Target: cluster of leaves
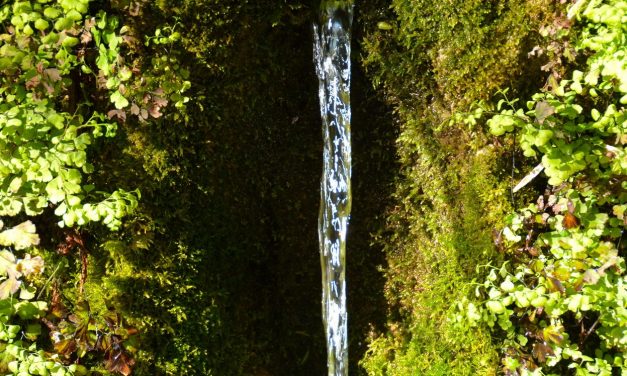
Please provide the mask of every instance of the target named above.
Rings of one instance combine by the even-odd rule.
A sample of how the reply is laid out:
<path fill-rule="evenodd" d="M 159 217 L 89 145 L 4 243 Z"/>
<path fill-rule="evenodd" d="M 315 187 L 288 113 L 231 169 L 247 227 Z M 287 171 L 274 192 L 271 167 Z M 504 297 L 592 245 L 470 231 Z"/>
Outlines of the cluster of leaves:
<path fill-rule="evenodd" d="M 71 312 L 64 307 L 56 290 L 51 303 L 40 300 L 41 293 L 36 295 L 36 278 L 44 272 L 44 259 L 40 256 L 31 257 L 29 253 L 19 260 L 9 249 L 3 249 L 0 253 L 0 320 L 0 348 L 4 354 L 2 369 L 18 375 L 80 375 L 87 374 L 87 369 L 76 362 L 90 352 L 103 352 L 106 370 L 128 375 L 133 364 L 133 360 L 127 351 L 124 342 L 136 331 L 123 327 L 121 317 L 112 310 L 104 318 L 104 324 L 97 322 L 90 312 L 86 302 L 82 302 Z M 35 232 L 35 227 L 29 220 L 0 233 L 0 245 L 18 250 L 28 249 L 41 243 L 39 237 Z M 42 336 L 42 321 L 48 327 L 55 351 L 48 353 L 38 348 L 38 341 Z"/>
<path fill-rule="evenodd" d="M 625 275 L 624 246 L 621 242 L 627 222 L 625 211 L 627 207 L 627 155 L 624 149 L 626 143 L 627 117 L 624 106 L 627 101 L 626 31 L 627 7 L 624 1 L 580 0 L 571 9 L 568 16 L 582 20 L 583 26 L 575 47 L 588 57 L 584 69 L 573 71 L 571 75 L 533 96 L 525 111 L 506 99 L 498 104 L 500 112 L 487 121 L 493 135 L 516 132 L 516 138 L 526 158 L 541 158 L 540 163 L 517 189 L 530 181 L 543 170 L 548 178 L 548 188 L 538 201 L 506 217 L 507 225 L 494 240 L 511 259 L 489 273 L 488 277 L 476 290 L 477 296 L 486 298 L 478 307 L 471 303 L 466 305 L 466 317 L 472 322 L 482 322 L 503 332 L 504 373 L 511 375 L 575 373 L 579 375 L 597 374 L 610 375 L 617 370 L 627 370 L 624 355 L 627 345 L 627 279 Z"/>
<path fill-rule="evenodd" d="M 378 32 L 365 40 L 369 53 L 365 60 L 366 67 L 373 73 L 373 81 L 392 88 L 391 94 L 403 97 L 411 96 L 415 102 L 423 98 L 431 101 L 431 106 L 438 105 L 434 110 L 444 112 L 455 111 L 456 104 L 467 105 L 477 99 L 486 98 L 504 82 L 510 83 L 525 72 L 529 62 L 521 64 L 520 60 L 531 47 L 526 45 L 535 38 L 529 34 L 537 24 L 551 24 L 555 9 L 561 8 L 557 2 L 517 0 L 513 2 L 505 1 L 488 2 L 476 0 L 463 2 L 449 1 L 444 2 L 393 0 L 391 7 L 398 15 L 396 20 L 384 19 L 377 23 Z M 432 90 L 430 80 L 434 80 L 441 92 Z M 410 80 L 403 83 L 399 81 L 402 76 Z"/>
<path fill-rule="evenodd" d="M 95 62 L 99 69 L 97 82 L 99 88 L 110 92 L 110 99 L 115 107 L 108 112 L 109 118 L 116 117 L 122 121 L 126 121 L 128 115 L 133 115 L 143 122 L 163 116 L 162 110 L 172 103 L 178 111 L 173 113 L 173 119 L 178 120 L 182 115 L 189 100 L 184 94 L 190 87 L 189 72 L 180 66 L 179 57 L 174 46 L 182 37 L 176 29 L 179 24 L 163 26 L 155 30 L 154 36 L 146 36 L 143 46 L 154 50 L 149 54 L 141 54 L 139 37 L 134 29 L 124 26 L 118 31 L 118 18 L 108 16 L 101 11 L 94 21 L 95 28 L 91 28 L 94 40 L 99 49 L 99 54 Z M 121 59 L 120 49 L 125 44 L 133 53 L 128 53 L 128 59 Z M 151 75 L 144 75 L 149 68 Z"/>
<path fill-rule="evenodd" d="M 469 283 L 477 277 L 474 267 L 496 257 L 490 237 L 491 229 L 501 224 L 503 215 L 511 210 L 507 181 L 502 178 L 503 164 L 507 163 L 506 149 L 494 144 L 486 129 L 457 121 L 443 128 L 451 113 L 467 107 L 468 103 L 488 99 L 498 87 L 516 85 L 516 91 L 536 90 L 539 74 L 534 65 L 540 66 L 545 59 L 526 55 L 535 43 L 542 45 L 537 29 L 544 24 L 551 24 L 564 6 L 559 2 L 538 0 L 498 1 L 446 1 L 442 2 L 396 0 L 380 4 L 379 9 L 367 15 L 364 65 L 374 85 L 382 87 L 399 120 L 400 134 L 396 145 L 401 167 L 395 194 L 396 205 L 389 213 L 387 225 L 379 240 L 385 249 L 389 267 L 386 271 L 386 297 L 393 308 L 387 333 L 375 337 L 362 364 L 369 374 L 379 375 L 446 374 L 454 375 L 494 374 L 499 357 L 486 329 L 466 326 L 463 331 L 447 322 L 448 311 L 470 290 Z"/>
<path fill-rule="evenodd" d="M 54 342 L 54 348 L 57 355 L 66 362 L 73 362 L 79 359 L 84 359 L 91 353 L 102 353 L 104 358 L 104 370 L 119 373 L 123 375 L 130 375 L 135 362 L 131 353 L 136 351 L 132 343 L 137 329 L 125 326 L 119 313 L 112 309 L 102 316 L 93 315 L 87 302 L 83 301 L 75 306 L 72 313 L 62 303 L 59 295 L 55 295 L 49 313 L 44 321 L 50 331 L 50 335 Z"/>
<path fill-rule="evenodd" d="M 86 148 L 102 135 L 113 137 L 117 124 L 105 121 L 104 115 L 93 111 L 85 103 L 79 104 L 73 93 L 79 84 L 70 78 L 71 73 L 87 63 L 84 59 L 86 25 L 90 21 L 83 15 L 87 11 L 88 1 L 77 1 L 41 2 L 16 1 L 0 8 L 0 17 L 4 30 L 0 47 L 2 58 L 0 62 L 0 146 L 2 150 L 0 161 L 0 178 L 3 182 L 0 192 L 0 216 L 16 216 L 22 212 L 30 216 L 40 215 L 49 205 L 55 206 L 55 214 L 60 217 L 59 226 L 84 225 L 93 221 L 100 221 L 113 230 L 119 228 L 121 218 L 135 208 L 138 194 L 121 190 L 110 194 L 93 190 L 94 186 L 87 183 L 84 175 L 93 172 L 93 165 L 88 162 Z"/>
<path fill-rule="evenodd" d="M 169 0 L 144 3 L 142 22 L 155 22 L 166 41 L 150 40 L 151 47 L 184 54 L 181 63 L 190 71 L 194 95 L 188 122 L 168 123 L 167 115 L 159 119 L 160 127 L 123 125 L 127 138 L 105 152 L 103 164 L 120 159 L 129 166 L 113 165 L 103 177 L 141 186 L 141 219 L 127 224 L 118 244 L 106 248 L 106 270 L 94 270 L 116 307 L 124 307 L 123 316 L 142 332 L 142 344 L 135 369 L 138 374 L 238 374 L 274 373 L 309 374 L 324 367 L 323 338 L 319 331 L 319 303 L 315 299 L 319 283 L 315 240 L 302 236 L 302 222 L 315 229 L 309 215 L 319 205 L 304 186 L 317 183 L 319 120 L 314 76 L 311 75 L 310 45 L 301 43 L 311 34 L 310 4 L 300 1 L 291 2 L 235 0 Z M 293 249 L 308 260 L 306 268 L 283 279 L 281 290 L 259 282 L 273 280 L 274 274 L 291 268 L 301 257 L 294 257 Z M 179 17 L 182 48 L 169 49 L 171 32 L 160 25 L 159 17 Z M 300 227 L 288 222 L 269 220 L 271 216 L 299 218 Z M 277 301 L 290 302 L 276 313 Z M 303 3 L 303 10 L 292 9 L 295 3 Z M 89 282 L 86 286 L 87 293 L 93 291 Z M 242 212 L 256 214 L 241 217 Z M 302 75 L 304 80 L 292 80 Z"/>
<path fill-rule="evenodd" d="M 70 375 L 74 373 L 61 363 L 52 359 L 30 342 L 37 340 L 42 333 L 41 326 L 38 320 L 45 316 L 48 307 L 47 303 L 36 298 L 36 288 L 30 281 L 44 272 L 44 260 L 39 256 L 32 257 L 29 253 L 19 260 L 8 248 L 0 250 L 0 318 L 0 350 L 3 354 L 3 363 L 0 368 L 6 374 L 19 374 L 46 375 L 51 373 L 55 375 Z M 40 243 L 39 237 L 35 232 L 35 225 L 28 221 L 0 232 L 0 244 L 4 247 L 8 247 L 17 250 L 25 250 Z"/>
<path fill-rule="evenodd" d="M 89 0 L 4 1 L 0 8 L 0 182 L 0 217 L 34 218 L 0 233 L 0 245 L 5 246 L 0 255 L 0 349 L 5 354 L 0 365 L 0 370 L 7 373 L 69 375 L 88 372 L 80 363 L 89 364 L 99 372 L 129 375 L 134 362 L 127 343 L 136 331 L 124 327 L 121 317 L 113 311 L 96 314 L 91 312 L 83 294 L 83 286 L 87 277 L 87 248 L 84 240 L 63 243 L 55 250 L 62 255 L 69 255 L 72 249 L 78 249 L 80 257 L 79 297 L 62 304 L 62 284 L 73 277 L 50 275 L 47 281 L 40 276 L 44 269 L 44 259 L 55 258 L 50 250 L 38 249 L 39 238 L 33 222 L 44 224 L 43 228 L 68 227 L 66 239 L 72 240 L 76 228 L 99 222 L 114 231 L 121 227 L 122 219 L 134 211 L 138 205 L 139 191 L 117 189 L 110 193 L 96 189 L 92 177 L 96 168 L 87 151 L 104 136 L 110 138 L 115 136 L 119 122 L 126 120 L 126 113 L 134 115 L 142 122 L 160 117 L 168 105 L 183 111 L 188 98 L 182 95 L 191 85 L 182 78 L 187 74 L 168 53 L 167 48 L 151 55 L 158 57 L 144 64 L 135 46 L 141 45 L 131 28 L 119 25 L 118 19 L 102 11 L 93 16 L 88 13 L 94 6 Z M 179 38 L 173 29 L 166 27 L 171 44 Z M 38 287 L 38 297 L 52 295 L 52 303 L 34 299 Z M 150 46 L 164 41 L 147 38 L 146 44 Z M 55 230 L 50 230 L 44 238 L 55 239 Z M 32 258 L 26 251 L 43 255 Z"/>

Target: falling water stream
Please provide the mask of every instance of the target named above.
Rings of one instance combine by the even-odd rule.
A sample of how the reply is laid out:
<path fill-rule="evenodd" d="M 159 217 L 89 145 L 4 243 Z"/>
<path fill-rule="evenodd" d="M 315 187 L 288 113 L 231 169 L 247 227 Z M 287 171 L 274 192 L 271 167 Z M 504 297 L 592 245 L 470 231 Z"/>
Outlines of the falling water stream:
<path fill-rule="evenodd" d="M 322 0 L 320 25 L 314 25 L 314 56 L 319 83 L 319 92 L 324 144 L 323 149 L 323 172 L 321 182 L 321 202 L 319 218 L 319 235 L 322 275 L 322 301 L 323 321 L 326 334 L 328 375 L 337 376 L 346 376 L 348 372 L 348 355 L 345 265 L 346 236 L 351 207 L 351 154 L 350 131 L 351 112 L 350 101 L 350 34 L 353 9 L 353 0 Z"/>

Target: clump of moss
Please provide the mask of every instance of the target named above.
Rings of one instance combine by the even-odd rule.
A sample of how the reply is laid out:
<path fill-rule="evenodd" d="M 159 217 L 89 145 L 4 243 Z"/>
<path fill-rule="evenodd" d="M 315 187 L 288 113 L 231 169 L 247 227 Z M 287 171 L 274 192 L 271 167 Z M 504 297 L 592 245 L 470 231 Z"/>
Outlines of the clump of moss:
<path fill-rule="evenodd" d="M 140 375 L 232 375 L 273 373 L 310 374 L 324 368 L 324 347 L 321 326 L 319 261 L 315 229 L 318 198 L 319 162 L 319 117 L 315 73 L 310 60 L 312 48 L 301 41 L 310 36 L 309 8 L 300 2 L 275 2 L 175 0 L 145 3 L 139 27 L 154 28 L 163 22 L 176 23 L 180 34 L 182 65 L 189 71 L 192 84 L 187 121 L 162 118 L 154 124 L 136 123 L 122 125 L 120 142 L 103 152 L 103 184 L 138 186 L 143 195 L 137 214 L 116 237 L 96 239 L 104 246 L 96 248 L 89 282 L 94 299 L 113 303 L 129 323 L 141 331 L 136 373 Z"/>
<path fill-rule="evenodd" d="M 452 113 L 466 110 L 473 101 L 488 100 L 499 87 L 513 86 L 519 91 L 532 90 L 544 77 L 532 75 L 530 67 L 541 64 L 541 60 L 526 55 L 540 39 L 537 29 L 555 17 L 559 6 L 544 0 L 495 1 L 445 1 L 441 2 L 394 0 L 391 6 L 393 13 L 382 9 L 369 15 L 370 33 L 362 40 L 366 53 L 362 60 L 375 86 L 379 87 L 394 107 L 401 127 L 397 148 L 402 170 L 396 186 L 395 205 L 390 211 L 388 224 L 380 239 L 386 250 L 388 262 L 386 296 L 395 309 L 390 313 L 387 333 L 374 333 L 369 352 L 361 364 L 370 375 L 408 375 L 412 374 L 439 375 L 495 374 L 498 366 L 498 355 L 485 328 L 467 328 L 461 331 L 449 321 L 458 304 L 472 290 L 472 281 L 479 276 L 475 267 L 499 258 L 492 242 L 492 233 L 511 206 L 507 171 L 511 171 L 511 146 L 498 143 L 483 129 L 472 124 L 448 123 Z"/>

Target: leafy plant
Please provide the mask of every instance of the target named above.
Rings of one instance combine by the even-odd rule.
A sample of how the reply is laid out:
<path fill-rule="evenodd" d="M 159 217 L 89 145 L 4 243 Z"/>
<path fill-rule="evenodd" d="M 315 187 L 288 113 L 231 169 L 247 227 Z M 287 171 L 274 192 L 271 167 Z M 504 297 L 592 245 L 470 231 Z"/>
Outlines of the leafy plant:
<path fill-rule="evenodd" d="M 627 222 L 625 211 L 627 204 L 627 155 L 625 151 L 627 125 L 624 105 L 627 101 L 626 27 L 627 8 L 623 1 L 577 1 L 568 14 L 584 23 L 575 47 L 587 57 L 584 69 L 574 71 L 555 85 L 535 94 L 527 104 L 527 111 L 516 107 L 515 100 L 504 99 L 496 106 L 500 112 L 487 120 L 491 133 L 496 136 L 516 132 L 516 138 L 525 156 L 540 159 L 540 163 L 517 189 L 528 183 L 543 169 L 548 181 L 546 192 L 538 197 L 537 202 L 507 216 L 506 226 L 494 240 L 511 259 L 491 270 L 486 280 L 477 287 L 476 296 L 484 299 L 478 307 L 469 302 L 465 307 L 468 321 L 486 323 L 503 336 L 503 366 L 506 374 L 563 374 L 573 372 L 578 375 L 598 374 L 610 375 L 618 369 L 626 371 L 624 353 L 627 348 L 627 292 L 622 238 Z"/>
<path fill-rule="evenodd" d="M 17 1 L 0 8 L 0 20 L 6 30 L 1 39 L 0 80 L 0 146 L 2 150 L 0 176 L 4 183 L 0 189 L 0 216 L 15 216 L 22 212 L 30 216 L 40 215 L 50 204 L 54 206 L 61 226 L 84 225 L 93 221 L 100 221 L 113 230 L 119 228 L 121 218 L 136 207 L 137 193 L 118 190 L 110 194 L 94 190 L 94 186 L 86 182 L 85 175 L 93 172 L 93 165 L 87 161 L 87 148 L 95 139 L 104 135 L 111 137 L 115 134 L 116 124 L 105 120 L 105 116 L 95 111 L 71 96 L 73 85 L 76 89 L 79 83 L 70 79 L 71 72 L 88 65 L 78 52 L 85 53 L 87 42 L 85 25 L 90 20 L 83 20 L 89 2 L 76 0 L 56 3 L 48 1 L 39 2 Z"/>
<path fill-rule="evenodd" d="M 477 277 L 475 266 L 500 257 L 495 251 L 490 238 L 492 229 L 501 225 L 503 215 L 511 210 L 508 182 L 503 176 L 504 165 L 509 162 L 508 149 L 494 142 L 486 129 L 459 119 L 443 127 L 450 115 L 476 101 L 487 101 L 498 87 L 512 85 L 516 93 L 535 89 L 541 73 L 533 67 L 542 65 L 544 57 L 526 57 L 533 44 L 544 46 L 536 29 L 556 21 L 564 5 L 555 1 L 434 1 L 396 0 L 370 2 L 361 6 L 361 20 L 364 24 L 363 65 L 374 85 L 381 88 L 393 111 L 389 116 L 400 125 L 396 147 L 400 168 L 394 196 L 395 204 L 390 210 L 386 227 L 377 239 L 385 251 L 389 265 L 386 269 L 386 296 L 391 307 L 388 328 L 383 334 L 375 333 L 361 365 L 372 375 L 442 375 L 495 374 L 498 367 L 498 354 L 485 327 L 456 327 L 446 320 L 452 308 L 472 289 L 469 285 Z M 477 107 L 477 116 L 486 111 Z"/>
<path fill-rule="evenodd" d="M 101 359 L 104 365 L 103 371 L 129 375 L 134 362 L 125 344 L 135 330 L 125 328 L 120 316 L 112 310 L 102 317 L 92 314 L 83 295 L 83 286 L 87 277 L 87 246 L 82 237 L 70 236 L 79 233 L 74 229 L 101 222 L 110 230 L 118 231 L 124 218 L 138 206 L 139 192 L 120 189 L 107 192 L 96 189 L 91 175 L 96 171 L 89 151 L 102 137 L 114 138 L 119 123 L 125 121 L 127 111 L 142 121 L 161 117 L 165 108 L 172 103 L 180 117 L 188 99 L 182 95 L 191 85 L 179 77 L 187 75 L 164 50 L 155 55 L 153 74 L 141 74 L 144 67 L 136 53 L 133 30 L 120 25 L 117 18 L 100 11 L 94 16 L 89 15 L 90 0 L 5 1 L 0 7 L 0 182 L 0 216 L 11 222 L 24 217 L 33 218 L 0 233 L 0 245 L 11 248 L 0 250 L 0 348 L 5 355 L 0 368 L 16 374 L 66 375 L 87 373 L 86 367 L 75 363 L 90 361 L 95 368 Z M 56 249 L 62 255 L 77 247 L 80 255 L 79 297 L 66 308 L 61 304 L 54 271 L 47 281 L 34 277 L 44 270 L 44 258 L 51 258 L 49 251 L 34 248 L 40 241 L 33 222 L 50 229 L 55 221 L 60 228 L 66 227 L 66 238 L 74 241 Z M 52 353 L 43 352 L 42 321 L 47 325 L 53 346 Z M 53 301 L 49 303 L 34 298 L 38 286 L 38 298 L 51 290 Z M 27 253 L 20 258 L 16 251 L 31 250 L 43 256 L 32 257 Z M 55 230 L 49 230 L 45 239 L 55 239 Z M 177 39 L 172 29 L 171 43 Z"/>
<path fill-rule="evenodd" d="M 4 353 L 4 360 L 0 365 L 0 369 L 6 374 L 22 374 L 45 375 L 50 371 L 60 375 L 72 374 L 68 367 L 47 357 L 43 351 L 37 351 L 36 345 L 29 343 L 38 339 L 42 333 L 41 325 L 36 321 L 44 317 L 48 307 L 47 303 L 36 298 L 36 289 L 29 280 L 41 274 L 44 269 L 44 260 L 39 256 L 33 257 L 29 254 L 25 254 L 23 258 L 19 259 L 8 249 L 1 249 L 0 254 L 0 308 L 0 352 Z M 0 244 L 5 247 L 11 247 L 15 249 L 26 249 L 39 244 L 40 239 L 35 232 L 35 225 L 28 221 L 3 231 L 0 235 Z M 71 370 L 77 370 L 75 365 Z"/>

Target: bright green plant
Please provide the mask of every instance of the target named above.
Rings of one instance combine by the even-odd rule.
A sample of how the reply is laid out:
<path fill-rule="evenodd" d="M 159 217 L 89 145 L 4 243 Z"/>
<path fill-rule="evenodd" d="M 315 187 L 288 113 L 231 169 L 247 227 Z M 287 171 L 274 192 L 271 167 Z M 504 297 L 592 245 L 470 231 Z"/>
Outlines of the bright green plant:
<path fill-rule="evenodd" d="M 399 178 L 396 184 L 395 203 L 380 241 L 387 255 L 386 294 L 391 307 L 390 323 L 386 332 L 370 342 L 370 349 L 361 363 L 369 375 L 494 375 L 498 366 L 498 355 L 487 330 L 467 325 L 461 330 L 445 320 L 450 310 L 472 289 L 469 285 L 477 276 L 474 267 L 496 257 L 490 237 L 493 228 L 501 225 L 503 215 L 510 211 L 508 181 L 502 178 L 503 165 L 508 162 L 508 150 L 494 143 L 487 130 L 457 122 L 444 126 L 451 113 L 467 107 L 468 103 L 487 99 L 496 88 L 514 84 L 516 92 L 533 89 L 540 73 L 531 68 L 541 60 L 526 58 L 531 44 L 540 43 L 537 28 L 555 22 L 561 9 L 559 2 L 539 0 L 495 1 L 443 1 L 395 0 L 381 3 L 376 12 L 362 12 L 362 22 L 366 22 L 363 63 L 373 83 L 383 89 L 398 118 L 399 128 L 396 150 L 399 157 Z M 362 9 L 377 1 L 363 4 Z"/>
<path fill-rule="evenodd" d="M 625 212 L 627 205 L 627 155 L 624 149 L 626 142 L 627 65 L 626 60 L 627 4 L 623 1 L 577 1 L 568 14 L 584 23 L 577 42 L 577 49 L 588 56 L 584 69 L 573 71 L 571 75 L 532 97 L 525 110 L 515 107 L 515 101 L 504 99 L 497 105 L 500 112 L 487 121 L 491 133 L 498 136 L 513 132 L 525 156 L 540 159 L 540 164 L 515 189 L 520 189 L 544 170 L 549 187 L 535 202 L 507 217 L 505 227 L 494 240 L 509 256 L 510 260 L 491 270 L 486 280 L 477 287 L 476 296 L 484 299 L 479 306 L 465 304 L 467 320 L 485 323 L 503 336 L 503 366 L 506 374 L 588 374 L 610 375 L 627 370 L 624 354 L 627 349 L 627 279 L 625 272 L 623 233 L 627 223 Z"/>
<path fill-rule="evenodd" d="M 90 109 L 85 102 L 80 103 L 72 92 L 80 88 L 70 77 L 71 73 L 88 65 L 84 57 L 90 33 L 86 27 L 90 20 L 85 14 L 89 1 L 44 2 L 15 1 L 0 8 L 0 19 L 6 32 L 1 35 L 0 84 L 0 146 L 2 153 L 0 160 L 0 178 L 4 183 L 0 189 L 0 216 L 15 216 L 22 212 L 30 216 L 40 215 L 49 205 L 53 205 L 62 226 L 84 225 L 93 221 L 101 221 L 113 230 L 119 228 L 121 218 L 136 207 L 137 194 L 120 190 L 110 194 L 94 190 L 93 186 L 86 182 L 85 175 L 93 172 L 93 166 L 87 160 L 87 148 L 95 139 L 104 135 L 111 137 L 115 134 L 116 124 L 106 120 L 104 115 Z"/>
<path fill-rule="evenodd" d="M 44 262 L 40 256 L 33 257 L 29 254 L 25 254 L 23 258 L 19 259 L 8 248 L 0 250 L 0 352 L 4 353 L 3 360 L 4 365 L 0 365 L 0 369 L 6 374 L 35 375 L 67 375 L 80 374 L 76 365 L 71 369 L 61 363 L 50 358 L 32 342 L 37 340 L 43 332 L 38 319 L 44 317 L 49 305 L 44 301 L 39 300 L 36 295 L 36 289 L 29 280 L 35 278 L 43 272 Z M 39 237 L 35 232 L 35 225 L 28 221 L 0 232 L 0 244 L 5 247 L 21 250 L 36 246 L 40 241 Z"/>
<path fill-rule="evenodd" d="M 59 227 L 76 228 L 99 222 L 114 231 L 120 228 L 123 218 L 135 210 L 140 192 L 117 189 L 110 193 L 96 189 L 90 176 L 95 170 L 88 153 L 90 146 L 99 143 L 102 137 L 114 137 L 119 123 L 125 121 L 128 113 L 143 121 L 161 117 L 163 109 L 171 103 L 181 111 L 189 99 L 182 95 L 190 85 L 179 77 L 186 76 L 166 50 L 154 53 L 153 67 L 147 72 L 136 52 L 137 38 L 129 27 L 120 27 L 118 19 L 101 11 L 95 16 L 89 16 L 90 0 L 9 1 L 0 6 L 0 182 L 0 214 L 6 222 L 15 222 L 16 218 L 33 217 L 39 223 L 55 222 Z M 82 366 L 64 364 L 80 361 L 89 352 L 103 352 L 105 371 L 129 374 L 133 363 L 123 344 L 129 335 L 120 318 L 112 313 L 96 322 L 84 301 L 60 315 L 52 311 L 61 306 L 59 297 L 51 304 L 35 299 L 35 285 L 45 289 L 51 284 L 34 278 L 43 271 L 43 258 L 20 253 L 40 243 L 34 224 L 28 221 L 0 233 L 0 245 L 10 247 L 0 251 L 0 350 L 5 355 L 0 362 L 0 370 L 22 375 L 71 375 L 87 372 Z M 80 278 L 81 294 L 87 271 L 87 250 L 81 237 L 79 242 L 67 246 L 66 254 L 73 248 L 79 248 L 83 267 Z M 47 324 L 56 356 L 40 351 L 42 327 L 39 319 Z M 174 31 L 166 27 L 170 44 L 178 40 Z M 79 234 L 73 230 L 68 230 L 67 234 Z M 35 250 L 43 255 L 46 250 Z"/>

